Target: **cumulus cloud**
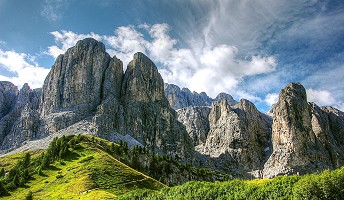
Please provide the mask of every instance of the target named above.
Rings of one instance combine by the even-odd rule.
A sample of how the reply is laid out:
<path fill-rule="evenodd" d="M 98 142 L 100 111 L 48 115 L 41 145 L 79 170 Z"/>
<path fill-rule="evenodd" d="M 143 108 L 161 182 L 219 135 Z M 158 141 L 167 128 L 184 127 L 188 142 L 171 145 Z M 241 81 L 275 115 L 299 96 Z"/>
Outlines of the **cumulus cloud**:
<path fill-rule="evenodd" d="M 9 81 L 20 87 L 25 83 L 29 83 L 30 87 L 35 88 L 42 87 L 45 78 L 49 71 L 50 70 L 38 66 L 38 64 L 34 62 L 34 58 L 26 54 L 20 53 L 13 51 L 4 51 L 0 49 L 0 68 L 1 68 L 14 74 L 13 76 L 8 76 L 0 75 L 0 80 Z"/>
<path fill-rule="evenodd" d="M 316 90 L 311 88 L 306 90 L 307 92 L 307 100 L 310 102 L 314 102 L 319 105 L 322 106 L 328 105 L 332 105 L 336 104 L 336 101 L 332 94 L 328 91 L 326 90 Z"/>
<path fill-rule="evenodd" d="M 264 101 L 270 106 L 271 106 L 276 103 L 277 103 L 279 96 L 279 94 L 277 93 L 271 93 L 267 94 Z"/>
<path fill-rule="evenodd" d="M 162 24 L 156 24 L 152 25 L 144 24 L 137 26 L 125 26 L 119 27 L 115 30 L 114 35 L 99 35 L 94 33 L 86 34 L 79 34 L 69 31 L 59 31 L 51 32 L 55 39 L 57 45 L 49 47 L 49 53 L 55 57 L 70 47 L 74 45 L 77 41 L 86 37 L 91 37 L 104 42 L 107 46 L 107 50 L 111 55 L 115 55 L 123 61 L 125 65 L 131 60 L 134 53 L 139 51 L 146 54 L 157 64 L 165 82 L 177 84 L 182 87 L 187 87 L 191 90 L 199 92 L 205 91 L 211 96 L 215 96 L 221 92 L 226 92 L 235 90 L 239 82 L 246 76 L 251 76 L 269 73 L 275 70 L 277 65 L 277 60 L 272 56 L 262 56 L 256 55 L 252 56 L 248 59 L 242 59 L 238 58 L 238 49 L 234 46 L 227 44 L 221 44 L 214 46 L 203 47 L 199 49 L 193 48 L 177 48 L 177 40 L 169 36 L 170 26 L 164 23 Z M 246 97 L 251 100 L 259 99 L 253 95 L 249 95 L 241 91 L 236 93 L 241 97 Z M 144 37 L 145 33 L 149 37 Z"/>
<path fill-rule="evenodd" d="M 77 43 L 77 41 L 87 38 L 94 38 L 98 40 L 101 40 L 102 38 L 101 36 L 92 32 L 89 34 L 78 34 L 71 31 L 67 31 L 63 30 L 59 32 L 59 31 L 50 32 L 50 33 L 54 38 L 56 45 L 55 45 L 48 47 L 48 51 L 47 53 L 55 58 L 56 58 L 61 54 L 62 54 L 69 48 L 73 46 Z"/>

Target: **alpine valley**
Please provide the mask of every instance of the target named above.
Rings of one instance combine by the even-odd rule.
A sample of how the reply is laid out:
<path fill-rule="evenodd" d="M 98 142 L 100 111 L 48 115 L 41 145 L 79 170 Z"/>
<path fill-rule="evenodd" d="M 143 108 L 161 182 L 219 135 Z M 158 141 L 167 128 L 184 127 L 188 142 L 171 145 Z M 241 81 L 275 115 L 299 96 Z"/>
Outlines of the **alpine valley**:
<path fill-rule="evenodd" d="M 339 199 L 344 196 L 344 137 L 344 113 L 332 107 L 320 107 L 314 103 L 308 102 L 305 88 L 299 83 L 290 83 L 280 92 L 278 101 L 267 114 L 259 112 L 254 104 L 245 99 L 235 100 L 230 94 L 220 93 L 214 100 L 205 93 L 192 92 L 188 89 L 165 83 L 152 60 L 142 53 L 136 52 L 124 72 L 122 61 L 107 54 L 104 44 L 94 39 L 88 38 L 80 41 L 57 58 L 40 89 L 31 89 L 27 83 L 20 90 L 10 82 L 0 81 L 0 198 L 7 199 L 204 199 L 291 199 Z"/>

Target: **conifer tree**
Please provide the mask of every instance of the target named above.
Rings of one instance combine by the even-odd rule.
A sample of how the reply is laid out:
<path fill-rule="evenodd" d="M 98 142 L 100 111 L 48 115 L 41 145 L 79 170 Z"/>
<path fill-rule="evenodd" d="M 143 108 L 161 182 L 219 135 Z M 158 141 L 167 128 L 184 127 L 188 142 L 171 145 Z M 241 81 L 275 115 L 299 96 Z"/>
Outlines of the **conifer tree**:
<path fill-rule="evenodd" d="M 5 176 L 5 172 L 4 168 L 1 168 L 0 173 L 0 178 Z"/>
<path fill-rule="evenodd" d="M 1 180 L 0 183 L 0 197 L 3 196 L 8 195 L 8 193 Z"/>

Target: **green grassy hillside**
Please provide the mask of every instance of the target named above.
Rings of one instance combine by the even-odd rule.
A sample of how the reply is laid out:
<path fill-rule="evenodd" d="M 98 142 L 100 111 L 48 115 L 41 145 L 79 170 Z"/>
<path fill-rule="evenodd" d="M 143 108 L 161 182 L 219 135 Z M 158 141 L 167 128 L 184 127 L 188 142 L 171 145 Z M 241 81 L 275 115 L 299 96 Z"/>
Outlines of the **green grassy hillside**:
<path fill-rule="evenodd" d="M 29 199 L 33 196 L 33 199 L 112 199 L 115 197 L 137 189 L 144 189 L 157 190 L 167 186 L 131 168 L 119 161 L 106 151 L 111 148 L 114 144 L 101 139 L 88 136 L 68 136 L 53 141 L 46 151 L 38 151 L 27 153 L 22 153 L 2 158 L 0 158 L 0 170 L 3 172 L 0 175 L 0 199 Z"/>
<path fill-rule="evenodd" d="M 198 200 L 229 199 L 272 199 L 270 200 L 279 199 L 344 199 L 344 167 L 333 171 L 325 171 L 321 173 L 301 176 L 286 176 L 276 177 L 272 179 L 240 180 L 234 180 L 214 183 L 208 182 L 192 181 L 182 185 L 168 188 L 161 189 L 160 191 L 144 190 L 138 190 L 124 195 L 118 198 L 124 200 L 124 199 L 161 200 L 181 200 L 187 199 Z"/>

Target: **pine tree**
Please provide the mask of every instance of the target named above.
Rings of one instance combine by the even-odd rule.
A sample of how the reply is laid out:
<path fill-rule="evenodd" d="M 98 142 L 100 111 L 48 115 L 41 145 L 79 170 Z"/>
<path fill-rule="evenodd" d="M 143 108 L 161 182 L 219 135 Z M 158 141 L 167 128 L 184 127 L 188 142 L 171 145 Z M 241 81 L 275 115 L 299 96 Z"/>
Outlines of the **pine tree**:
<path fill-rule="evenodd" d="M 25 168 L 28 168 L 30 164 L 30 161 L 31 157 L 29 153 L 26 153 L 24 157 L 23 164 Z"/>
<path fill-rule="evenodd" d="M 0 178 L 5 176 L 5 172 L 4 168 L 1 168 L 0 173 Z"/>
<path fill-rule="evenodd" d="M 0 182 L 0 197 L 3 196 L 9 195 L 8 194 L 8 193 L 1 180 Z"/>

